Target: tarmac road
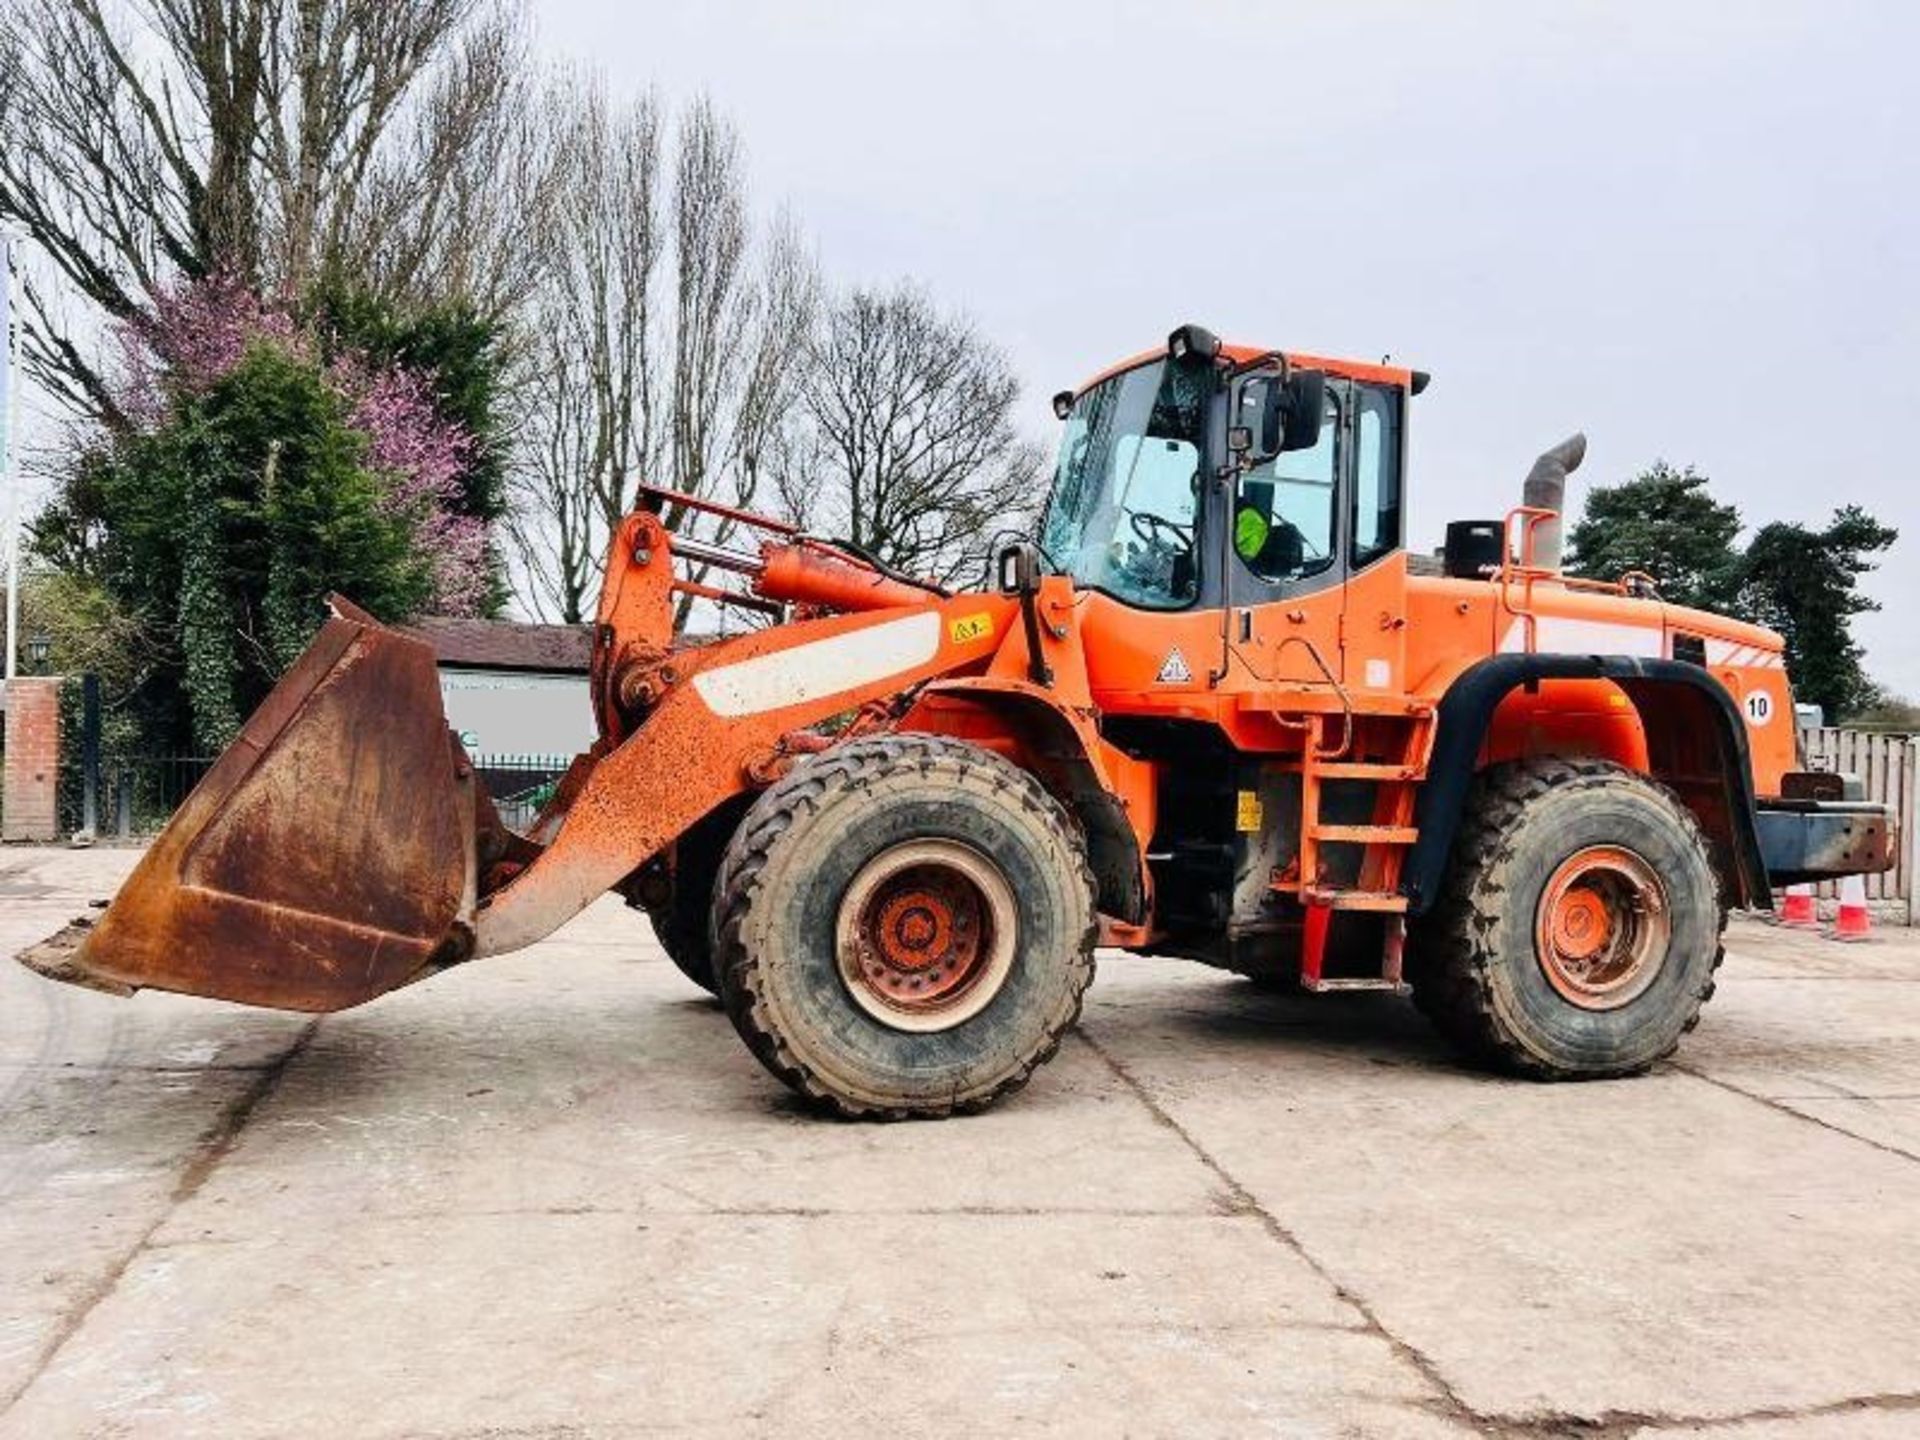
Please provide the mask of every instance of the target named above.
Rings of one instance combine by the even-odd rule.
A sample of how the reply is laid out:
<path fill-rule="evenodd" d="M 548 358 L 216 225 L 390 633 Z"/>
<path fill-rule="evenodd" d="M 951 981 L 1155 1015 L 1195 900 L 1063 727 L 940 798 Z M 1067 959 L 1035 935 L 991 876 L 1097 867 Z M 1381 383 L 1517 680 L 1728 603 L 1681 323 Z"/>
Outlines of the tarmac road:
<path fill-rule="evenodd" d="M 1854 947 L 1738 922 L 1720 992 L 1676 1062 L 1636 1082 L 1553 1087 L 1490 1078 L 1456 1067 L 1406 1003 L 1387 997 L 1273 997 L 1194 965 L 1106 958 L 1081 1030 L 1024 1093 L 985 1117 L 896 1127 L 831 1123 L 799 1111 L 657 949 L 642 918 L 603 903 L 550 942 L 319 1021 L 153 995 L 125 1001 L 68 989 L 0 964 L 0 1438 L 64 1436 L 1180 1435 L 1920 1436 L 1920 941 L 1891 928 Z M 10 955 L 116 885 L 129 851 L 0 850 L 0 949 Z"/>

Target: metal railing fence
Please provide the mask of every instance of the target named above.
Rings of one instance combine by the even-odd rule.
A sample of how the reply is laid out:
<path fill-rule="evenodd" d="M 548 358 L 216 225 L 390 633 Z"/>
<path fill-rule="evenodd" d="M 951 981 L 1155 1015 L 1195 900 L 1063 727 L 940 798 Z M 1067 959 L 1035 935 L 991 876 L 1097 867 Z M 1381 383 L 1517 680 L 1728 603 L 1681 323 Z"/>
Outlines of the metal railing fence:
<path fill-rule="evenodd" d="M 1825 727 L 1803 731 L 1808 763 L 1814 767 L 1859 775 L 1866 798 L 1893 806 L 1898 816 L 1901 840 L 1896 869 L 1865 879 L 1869 901 L 1886 918 L 1913 923 L 1916 846 L 1916 786 L 1920 781 L 1920 736 Z M 102 755 L 97 792 L 97 835 L 139 840 L 159 832 L 213 764 L 213 757 L 189 755 Z M 553 792 L 572 757 L 537 754 L 474 755 L 474 764 L 508 827 L 525 829 Z M 60 826 L 65 835 L 81 830 L 84 822 L 83 786 L 77 768 L 64 768 L 59 797 Z M 1820 898 L 1836 899 L 1837 883 L 1820 885 Z"/>
<path fill-rule="evenodd" d="M 111 755 L 100 758 L 96 835 L 101 838 L 142 839 L 158 833 L 213 765 L 215 757 L 190 755 Z M 531 823 L 569 765 L 570 757 L 531 755 L 480 755 L 473 757 L 475 768 L 494 799 L 502 819 L 511 828 L 522 829 Z M 84 828 L 84 782 L 77 774 L 63 777 L 58 800 L 60 831 L 68 836 Z"/>
<path fill-rule="evenodd" d="M 550 755 L 480 755 L 473 757 L 476 771 L 491 796 L 503 822 L 511 829 L 522 830 L 528 827 L 555 791 L 572 758 Z"/>

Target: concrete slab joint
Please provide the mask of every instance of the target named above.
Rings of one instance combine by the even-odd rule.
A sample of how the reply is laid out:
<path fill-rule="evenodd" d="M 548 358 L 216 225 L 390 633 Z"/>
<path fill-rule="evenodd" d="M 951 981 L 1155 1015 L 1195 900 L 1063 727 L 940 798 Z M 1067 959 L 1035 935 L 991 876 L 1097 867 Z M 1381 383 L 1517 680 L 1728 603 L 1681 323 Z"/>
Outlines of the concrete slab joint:
<path fill-rule="evenodd" d="M 844 1125 L 808 1115 L 742 1053 L 723 1013 L 686 983 L 633 912 L 611 897 L 538 946 L 317 1021 L 151 993 L 122 1002 L 0 967 L 0 1437 L 478 1437 L 1017 1434 L 1640 1440 L 1694 1435 L 1743 1440 L 1906 1439 L 1920 1419 L 1920 935 L 1890 927 L 1859 947 L 1736 919 L 1714 1002 L 1675 1060 L 1634 1081 L 1562 1087 L 1507 1080 L 1461 1064 L 1405 999 L 1272 993 L 1171 958 L 1106 957 L 1080 1029 L 1036 1084 L 987 1116 L 926 1126 Z M 42 847 L 0 853 L 0 952 L 43 935 L 123 880 L 138 851 Z"/>

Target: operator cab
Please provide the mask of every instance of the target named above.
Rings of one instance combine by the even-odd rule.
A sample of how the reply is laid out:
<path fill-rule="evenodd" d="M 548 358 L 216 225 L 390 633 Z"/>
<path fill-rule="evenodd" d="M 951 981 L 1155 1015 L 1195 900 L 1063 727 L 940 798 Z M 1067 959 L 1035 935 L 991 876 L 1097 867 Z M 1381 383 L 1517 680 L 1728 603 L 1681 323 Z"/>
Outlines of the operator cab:
<path fill-rule="evenodd" d="M 1226 347 L 1196 326 L 1175 331 L 1166 353 L 1134 361 L 1055 403 L 1066 424 L 1039 544 L 1049 563 L 1082 585 L 1141 609 L 1174 610 L 1261 602 L 1335 585 L 1401 546 L 1405 373 L 1332 362 L 1296 363 L 1277 353 Z"/>

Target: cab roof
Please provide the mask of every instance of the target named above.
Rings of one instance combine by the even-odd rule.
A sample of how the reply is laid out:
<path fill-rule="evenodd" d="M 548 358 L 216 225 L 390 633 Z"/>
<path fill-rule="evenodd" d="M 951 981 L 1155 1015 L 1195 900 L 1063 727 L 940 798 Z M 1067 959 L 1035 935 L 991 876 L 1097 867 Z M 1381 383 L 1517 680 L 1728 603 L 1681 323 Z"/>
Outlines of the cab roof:
<path fill-rule="evenodd" d="M 1368 382 L 1392 384 L 1411 391 L 1415 372 L 1410 368 L 1321 356 L 1303 352 L 1281 351 L 1290 364 L 1299 368 L 1319 369 L 1341 377 Z M 1075 393 L 1080 393 L 1113 376 L 1145 363 L 1166 358 L 1167 346 L 1163 344 L 1112 365 L 1087 380 Z M 1269 347 L 1222 342 L 1220 356 L 1235 364 L 1250 362 L 1275 352 Z"/>

